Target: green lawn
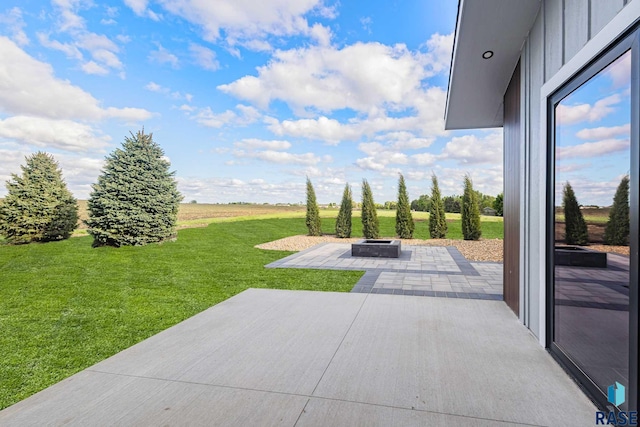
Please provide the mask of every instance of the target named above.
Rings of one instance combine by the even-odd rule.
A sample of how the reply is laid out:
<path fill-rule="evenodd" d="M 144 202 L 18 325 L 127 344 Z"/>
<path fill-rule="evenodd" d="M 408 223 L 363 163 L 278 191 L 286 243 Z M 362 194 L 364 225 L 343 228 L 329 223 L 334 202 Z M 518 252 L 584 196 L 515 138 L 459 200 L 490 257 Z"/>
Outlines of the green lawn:
<path fill-rule="evenodd" d="M 336 291 L 349 291 L 361 276 L 362 272 L 286 269 L 264 269 L 264 265 L 291 253 L 254 249 L 254 245 L 292 235 L 306 233 L 303 218 L 216 222 L 207 227 L 180 230 L 178 241 L 143 247 L 105 248 L 92 249 L 90 237 L 79 237 L 60 242 L 14 246 L 0 245 L 0 410 L 12 404 L 250 287 Z M 483 238 L 502 237 L 502 222 L 483 222 Z M 395 236 L 393 217 L 381 217 L 382 236 Z M 417 223 L 415 238 L 427 238 L 427 221 Z M 450 237 L 460 238 L 460 220 L 449 223 Z M 332 232 L 335 219 L 323 218 L 324 232 Z M 361 233 L 360 220 L 354 219 L 354 236 Z"/>

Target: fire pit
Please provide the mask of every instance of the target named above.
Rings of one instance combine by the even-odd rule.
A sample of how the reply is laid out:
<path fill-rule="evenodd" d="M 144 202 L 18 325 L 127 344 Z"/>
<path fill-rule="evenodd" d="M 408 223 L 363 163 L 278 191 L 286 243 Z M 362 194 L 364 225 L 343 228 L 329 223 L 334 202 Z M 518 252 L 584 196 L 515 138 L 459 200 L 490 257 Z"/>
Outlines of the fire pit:
<path fill-rule="evenodd" d="M 401 253 L 401 240 L 365 239 L 352 244 L 351 255 L 355 257 L 371 257 L 394 258 L 399 258 Z"/>
<path fill-rule="evenodd" d="M 607 268 L 607 253 L 596 251 L 581 247 L 573 246 L 556 246 L 554 257 L 555 265 L 582 267 Z"/>

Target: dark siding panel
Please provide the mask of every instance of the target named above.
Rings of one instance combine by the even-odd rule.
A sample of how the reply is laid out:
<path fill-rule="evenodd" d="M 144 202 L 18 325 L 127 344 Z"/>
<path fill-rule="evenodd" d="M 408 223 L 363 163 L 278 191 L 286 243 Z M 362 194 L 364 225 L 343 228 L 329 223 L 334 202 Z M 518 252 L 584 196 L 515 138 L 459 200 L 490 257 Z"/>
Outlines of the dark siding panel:
<path fill-rule="evenodd" d="M 521 178 L 520 161 L 521 145 L 520 82 L 520 63 L 518 63 L 504 97 L 504 216 L 504 299 L 507 305 L 519 316 L 519 268 L 520 246 L 520 188 Z"/>

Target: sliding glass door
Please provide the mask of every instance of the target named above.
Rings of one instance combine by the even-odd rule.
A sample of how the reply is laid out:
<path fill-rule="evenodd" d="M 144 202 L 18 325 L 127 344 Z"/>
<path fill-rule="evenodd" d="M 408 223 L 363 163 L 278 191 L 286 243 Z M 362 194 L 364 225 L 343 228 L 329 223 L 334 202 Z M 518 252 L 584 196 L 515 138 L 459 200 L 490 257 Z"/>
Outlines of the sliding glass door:
<path fill-rule="evenodd" d="M 637 81 L 633 76 L 637 71 L 637 44 L 635 35 L 631 35 L 611 49 L 551 97 L 549 111 L 550 135 L 548 205 L 548 329 L 550 349 L 603 406 L 616 406 L 622 410 L 635 409 L 635 403 L 630 405 L 629 398 L 637 393 L 637 340 L 630 339 L 637 334 L 638 287 L 637 276 L 638 262 L 637 251 L 638 209 L 636 196 L 638 192 Z M 617 401 L 608 390 L 622 390 L 621 386 L 629 393 L 618 394 Z"/>

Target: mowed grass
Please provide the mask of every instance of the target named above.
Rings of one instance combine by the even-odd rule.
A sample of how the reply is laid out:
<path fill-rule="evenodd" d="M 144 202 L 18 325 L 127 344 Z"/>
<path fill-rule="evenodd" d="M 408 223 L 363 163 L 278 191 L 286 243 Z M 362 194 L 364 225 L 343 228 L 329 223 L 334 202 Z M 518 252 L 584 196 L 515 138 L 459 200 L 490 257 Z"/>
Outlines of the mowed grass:
<path fill-rule="evenodd" d="M 261 213 L 261 217 L 291 215 L 296 217 L 245 220 L 246 216 L 218 217 L 207 228 L 180 229 L 177 241 L 143 247 L 91 248 L 91 237 L 79 237 L 60 242 L 16 246 L 0 245 L 0 350 L 0 410 L 12 404 L 250 287 L 348 292 L 361 276 L 362 272 L 286 269 L 265 269 L 264 265 L 290 254 L 290 252 L 266 251 L 253 248 L 257 244 L 307 232 L 304 222 L 304 212 L 280 212 Z M 483 217 L 483 238 L 503 238 L 502 218 Z M 379 211 L 382 237 L 395 237 L 394 211 Z M 419 213 L 414 238 L 428 239 L 428 215 Z M 460 216 L 449 215 L 449 238 L 462 239 Z M 336 212 L 324 210 L 322 224 L 325 233 L 334 233 Z M 353 237 L 362 236 L 362 223 L 355 217 L 353 223 Z"/>
<path fill-rule="evenodd" d="M 303 219 L 283 219 L 279 220 L 258 220 L 213 224 L 208 227 L 181 230 L 177 241 L 143 247 L 91 248 L 90 237 L 79 237 L 60 242 L 14 246 L 0 245 L 0 345 L 0 409 L 12 404 L 250 287 L 334 291 L 349 291 L 361 276 L 362 272 L 285 269 L 265 269 L 264 265 L 290 254 L 286 252 L 258 250 L 253 245 L 306 232 Z"/>

